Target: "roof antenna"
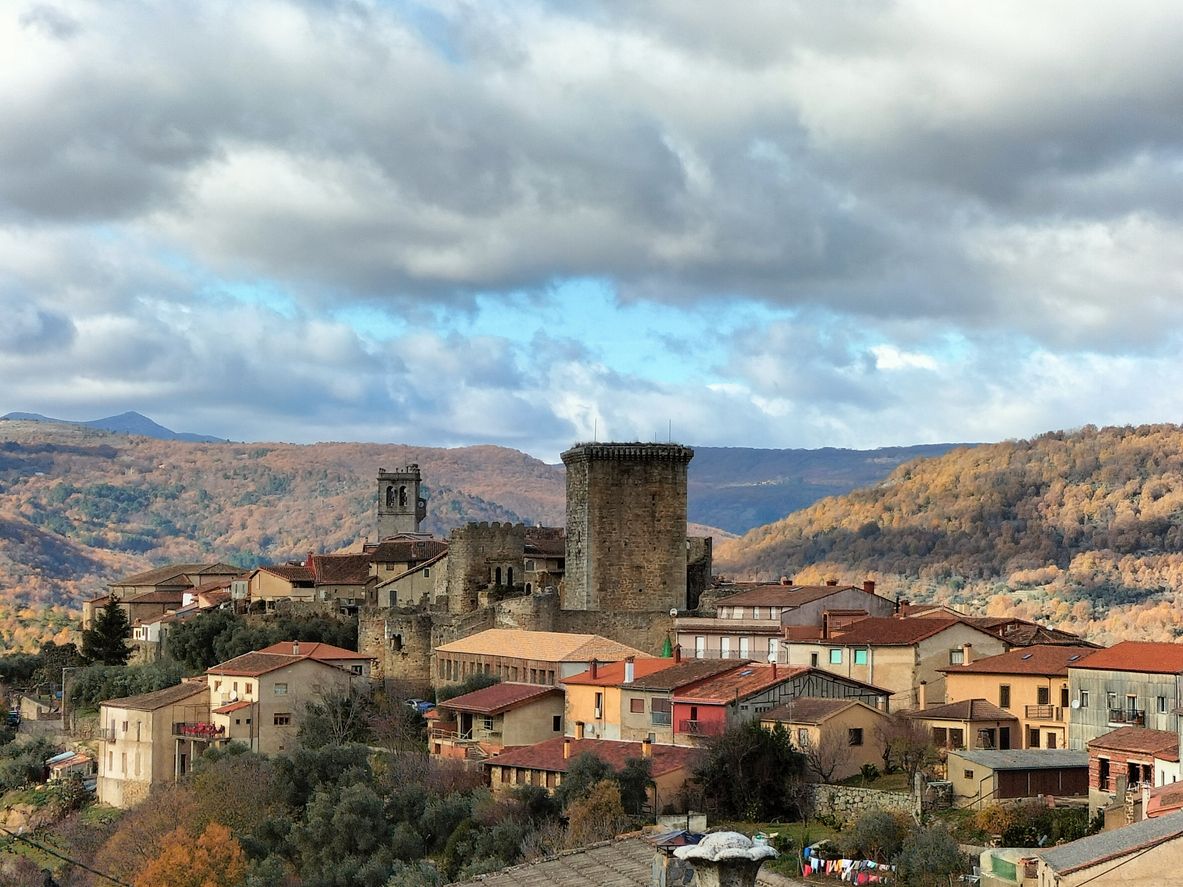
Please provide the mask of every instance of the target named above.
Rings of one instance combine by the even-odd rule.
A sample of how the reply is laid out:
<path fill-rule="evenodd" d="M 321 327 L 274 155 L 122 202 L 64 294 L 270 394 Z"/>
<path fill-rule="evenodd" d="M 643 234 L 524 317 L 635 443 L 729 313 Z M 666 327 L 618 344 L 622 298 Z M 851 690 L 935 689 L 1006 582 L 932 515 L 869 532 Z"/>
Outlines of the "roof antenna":
<path fill-rule="evenodd" d="M 593 422 L 593 442 L 598 442 L 598 417 Z"/>
<path fill-rule="evenodd" d="M 672 418 L 668 419 L 667 439 L 667 443 L 672 443 Z"/>

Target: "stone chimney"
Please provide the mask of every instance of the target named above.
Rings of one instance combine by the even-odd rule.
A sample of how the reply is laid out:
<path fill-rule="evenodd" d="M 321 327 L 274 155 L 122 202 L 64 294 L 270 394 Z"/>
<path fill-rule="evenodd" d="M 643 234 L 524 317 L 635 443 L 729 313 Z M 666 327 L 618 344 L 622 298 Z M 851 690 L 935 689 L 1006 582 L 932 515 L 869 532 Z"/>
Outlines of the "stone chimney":
<path fill-rule="evenodd" d="M 971 665 L 973 653 L 973 647 L 972 643 L 964 643 L 962 646 L 962 665 Z"/>
<path fill-rule="evenodd" d="M 876 584 L 874 580 L 865 580 L 863 583 L 863 589 L 865 593 L 871 594 L 875 593 Z"/>
<path fill-rule="evenodd" d="M 635 657 L 629 656 L 624 661 L 624 683 L 628 684 L 633 682 L 635 679 Z"/>
<path fill-rule="evenodd" d="M 641 753 L 642 757 L 647 759 L 652 757 L 652 749 L 653 743 L 651 739 L 648 737 L 641 742 Z"/>
<path fill-rule="evenodd" d="M 755 887 L 758 872 L 764 860 L 778 855 L 774 849 L 766 844 L 756 844 L 744 835 L 734 832 L 715 832 L 704 836 L 698 844 L 682 846 L 674 850 L 674 857 L 689 863 L 694 867 L 695 877 L 694 883 L 700 887 Z"/>
<path fill-rule="evenodd" d="M 571 753 L 571 740 L 568 738 L 564 738 L 563 743 L 563 756 L 564 760 L 570 759 Z"/>
<path fill-rule="evenodd" d="M 592 680 L 597 679 L 598 675 L 598 661 L 593 658 L 590 662 L 590 676 Z"/>
<path fill-rule="evenodd" d="M 299 640 L 293 641 L 292 650 L 292 655 L 300 655 L 300 651 Z"/>
<path fill-rule="evenodd" d="M 575 724 L 575 738 L 582 741 L 585 737 L 585 722 L 581 721 L 577 721 Z"/>
<path fill-rule="evenodd" d="M 675 663 L 680 663 L 682 660 L 682 649 L 680 644 L 675 644 L 673 651 L 673 658 Z"/>
<path fill-rule="evenodd" d="M 927 706 L 927 681 L 920 681 L 917 690 L 917 702 L 919 710 L 925 710 Z"/>

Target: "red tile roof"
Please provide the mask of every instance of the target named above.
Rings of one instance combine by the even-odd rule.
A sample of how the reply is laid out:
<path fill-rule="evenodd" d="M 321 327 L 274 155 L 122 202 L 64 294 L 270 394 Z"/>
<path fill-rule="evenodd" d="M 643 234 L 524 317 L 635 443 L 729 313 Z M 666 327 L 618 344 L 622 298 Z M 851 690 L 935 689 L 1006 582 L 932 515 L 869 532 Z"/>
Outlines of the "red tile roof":
<path fill-rule="evenodd" d="M 709 704 L 721 704 L 743 699 L 790 680 L 811 670 L 807 667 L 776 666 L 775 671 L 772 665 L 749 665 L 742 668 L 711 678 L 682 689 L 674 695 L 674 702 L 683 702 Z"/>
<path fill-rule="evenodd" d="M 208 688 L 207 684 L 201 681 L 182 681 L 181 683 L 162 689 L 132 696 L 101 701 L 101 706 L 144 711 L 151 711 L 184 701 L 198 694 L 207 692 Z"/>
<path fill-rule="evenodd" d="M 1179 761 L 1179 749 L 1178 734 L 1172 731 L 1164 731 L 1132 726 L 1118 728 L 1087 743 L 1089 750 L 1094 748 L 1111 751 L 1138 753 L 1173 761 Z"/>
<path fill-rule="evenodd" d="M 845 591 L 865 591 L 862 587 L 853 585 L 789 586 L 777 584 L 760 584 L 716 601 L 716 607 L 746 606 L 768 606 L 794 608 Z"/>
<path fill-rule="evenodd" d="M 308 659 L 304 656 L 282 655 L 274 653 L 249 652 L 212 667 L 207 670 L 206 674 L 254 677 L 289 666 Z"/>
<path fill-rule="evenodd" d="M 438 704 L 439 708 L 493 715 L 548 696 L 563 696 L 562 690 L 556 687 L 529 684 L 501 682 L 485 688 L 447 700 Z"/>
<path fill-rule="evenodd" d="M 384 541 L 372 546 L 366 546 L 365 554 L 373 563 L 414 563 L 432 558 L 448 551 L 448 542 L 431 539 L 394 539 Z"/>
<path fill-rule="evenodd" d="M 507 766 L 562 773 L 581 755 L 591 753 L 616 769 L 621 769 L 628 760 L 642 757 L 642 743 L 591 739 L 567 739 L 559 737 L 533 745 L 511 749 L 484 761 L 484 766 Z M 654 777 L 692 767 L 702 752 L 696 748 L 653 744 L 652 748 L 651 767 Z M 569 757 L 564 757 L 564 743 L 570 743 Z"/>
<path fill-rule="evenodd" d="M 929 618 L 871 617 L 860 620 L 832 635 L 828 642 L 845 645 L 911 646 L 962 622 L 956 617 L 935 617 Z"/>
<path fill-rule="evenodd" d="M 304 641 L 282 641 L 255 652 L 269 654 L 273 653 L 277 654 L 310 658 L 319 661 L 354 660 L 373 660 L 372 656 L 325 643 Z"/>
<path fill-rule="evenodd" d="M 317 585 L 365 585 L 371 577 L 370 566 L 372 561 L 369 554 L 350 554 L 348 555 L 312 555 L 309 559 L 310 568 Z"/>
<path fill-rule="evenodd" d="M 861 705 L 859 701 L 850 699 L 822 698 L 802 697 L 784 705 L 778 706 L 759 715 L 760 721 L 776 721 L 795 724 L 820 724 L 852 706 Z"/>
<path fill-rule="evenodd" d="M 298 565 L 285 564 L 283 565 L 274 565 L 262 566 L 259 569 L 277 576 L 290 582 L 314 582 L 314 577 L 311 570 L 304 566 Z"/>
<path fill-rule="evenodd" d="M 671 664 L 666 668 L 655 672 L 647 676 L 637 678 L 628 688 L 638 690 L 672 691 L 724 673 L 747 667 L 750 663 L 746 660 L 724 659 L 707 660 L 684 660 L 680 663 L 674 663 L 670 660 L 662 660 Z"/>
<path fill-rule="evenodd" d="M 985 699 L 978 698 L 939 705 L 905 712 L 904 717 L 937 720 L 980 721 L 1016 720 L 1016 716 Z"/>
<path fill-rule="evenodd" d="M 213 713 L 220 714 L 229 714 L 242 709 L 250 707 L 253 703 L 246 701 L 238 701 L 213 709 Z"/>
<path fill-rule="evenodd" d="M 597 676 L 593 679 L 589 670 L 562 679 L 560 683 L 567 684 L 597 686 L 624 686 L 625 661 L 597 663 Z M 670 658 L 636 657 L 634 661 L 634 685 L 637 679 L 670 669 L 676 664 Z"/>
<path fill-rule="evenodd" d="M 1183 809 L 1183 782 L 1176 782 L 1150 789 L 1146 811 L 1146 818 L 1155 818 Z"/>
<path fill-rule="evenodd" d="M 185 592 L 180 590 L 174 591 L 154 590 L 124 599 L 121 603 L 131 604 L 135 603 L 142 604 L 148 604 L 152 603 L 181 605 Z"/>
<path fill-rule="evenodd" d="M 1056 645 L 1037 645 L 1028 647 L 1020 647 L 1007 652 L 973 661 L 967 665 L 950 666 L 937 670 L 952 674 L 970 673 L 977 674 L 1034 675 L 1067 677 L 1069 665 L 1074 666 L 1095 651 L 1091 648 Z"/>
<path fill-rule="evenodd" d="M 1124 641 L 1106 649 L 1098 650 L 1071 667 L 1079 668 L 1164 674 L 1183 674 L 1183 644 Z"/>

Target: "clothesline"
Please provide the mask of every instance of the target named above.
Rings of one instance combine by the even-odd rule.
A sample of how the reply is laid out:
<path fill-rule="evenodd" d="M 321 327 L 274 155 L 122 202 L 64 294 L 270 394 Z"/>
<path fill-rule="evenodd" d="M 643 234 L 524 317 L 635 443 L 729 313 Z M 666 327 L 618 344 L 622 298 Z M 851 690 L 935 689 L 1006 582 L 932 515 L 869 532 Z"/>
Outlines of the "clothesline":
<path fill-rule="evenodd" d="M 881 884 L 892 884 L 895 866 L 870 860 L 848 859 L 849 858 L 823 859 L 814 848 L 810 847 L 803 850 L 803 875 L 807 877 L 813 875 L 823 875 L 836 878 L 855 885 Z"/>

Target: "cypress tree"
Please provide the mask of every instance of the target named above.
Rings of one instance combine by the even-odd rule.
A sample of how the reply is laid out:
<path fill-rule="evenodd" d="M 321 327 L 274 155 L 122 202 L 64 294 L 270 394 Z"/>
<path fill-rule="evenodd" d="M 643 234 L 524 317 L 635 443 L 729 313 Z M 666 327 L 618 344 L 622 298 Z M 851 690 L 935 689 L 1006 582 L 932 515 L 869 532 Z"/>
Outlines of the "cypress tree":
<path fill-rule="evenodd" d="M 92 623 L 91 627 L 82 632 L 82 655 L 89 662 L 106 665 L 125 665 L 131 654 L 131 650 L 127 642 L 130 626 L 127 616 L 115 598 L 111 597 Z"/>

